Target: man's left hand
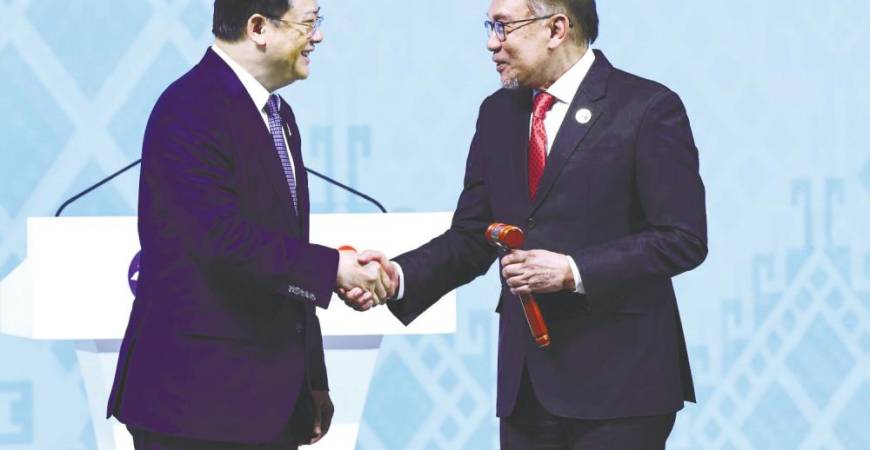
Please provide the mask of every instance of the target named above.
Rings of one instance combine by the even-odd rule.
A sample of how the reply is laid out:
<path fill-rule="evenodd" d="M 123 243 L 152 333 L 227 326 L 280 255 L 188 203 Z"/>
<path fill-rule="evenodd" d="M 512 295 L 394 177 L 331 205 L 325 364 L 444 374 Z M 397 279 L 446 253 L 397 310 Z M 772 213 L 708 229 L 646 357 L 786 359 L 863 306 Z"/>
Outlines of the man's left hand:
<path fill-rule="evenodd" d="M 334 412 L 334 406 L 330 398 L 328 391 L 322 391 L 314 390 L 312 393 L 315 411 L 313 435 L 311 445 L 322 439 L 326 434 L 330 427 Z"/>
<path fill-rule="evenodd" d="M 381 268 L 382 281 L 386 287 L 387 295 L 379 301 L 366 291 L 359 287 L 355 287 L 351 289 L 343 289 L 339 288 L 337 292 L 342 300 L 349 306 L 358 311 L 365 311 L 379 305 L 385 304 L 389 300 L 395 298 L 399 285 L 399 276 L 398 271 L 392 262 L 381 252 L 373 250 L 366 250 L 358 255 L 358 263 L 367 267 L 372 264 L 377 265 Z"/>
<path fill-rule="evenodd" d="M 527 295 L 535 293 L 551 293 L 566 290 L 576 290 L 574 276 L 566 255 L 544 250 L 514 250 L 501 259 L 502 267 L 502 273 L 512 291 L 516 295 Z"/>

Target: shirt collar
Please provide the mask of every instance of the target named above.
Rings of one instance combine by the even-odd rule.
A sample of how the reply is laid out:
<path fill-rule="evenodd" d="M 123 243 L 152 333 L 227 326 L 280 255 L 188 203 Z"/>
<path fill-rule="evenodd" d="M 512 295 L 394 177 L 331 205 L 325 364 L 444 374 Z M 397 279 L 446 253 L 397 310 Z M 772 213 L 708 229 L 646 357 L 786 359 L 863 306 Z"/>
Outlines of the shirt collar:
<path fill-rule="evenodd" d="M 591 48 L 587 48 L 585 53 L 575 64 L 549 87 L 545 91 L 552 95 L 559 101 L 563 103 L 570 104 L 585 77 L 588 73 L 595 60 L 595 55 Z"/>
<path fill-rule="evenodd" d="M 263 111 L 269 99 L 271 93 L 245 69 L 215 44 L 210 47 L 219 57 L 225 61 L 236 75 L 250 96 L 259 111 Z"/>

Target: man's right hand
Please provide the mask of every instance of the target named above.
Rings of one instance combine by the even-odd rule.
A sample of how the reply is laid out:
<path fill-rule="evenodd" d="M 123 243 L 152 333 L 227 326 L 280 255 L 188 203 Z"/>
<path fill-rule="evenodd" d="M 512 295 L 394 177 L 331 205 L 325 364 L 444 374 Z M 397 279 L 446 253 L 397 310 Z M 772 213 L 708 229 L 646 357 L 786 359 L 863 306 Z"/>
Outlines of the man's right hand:
<path fill-rule="evenodd" d="M 357 255 L 357 262 L 366 267 L 374 265 L 380 268 L 385 284 L 387 295 L 378 299 L 374 298 L 371 293 L 359 287 L 338 290 L 339 295 L 348 305 L 355 309 L 362 311 L 368 310 L 372 307 L 383 304 L 396 296 L 399 282 L 399 277 L 398 272 L 392 262 L 381 252 L 373 250 L 367 250 Z"/>
<path fill-rule="evenodd" d="M 352 300 L 342 296 L 346 303 L 355 309 L 363 311 L 383 302 L 391 293 L 390 284 L 390 276 L 384 271 L 379 263 L 373 262 L 362 264 L 358 261 L 359 257 L 355 251 L 339 251 L 339 262 L 336 283 L 337 289 L 340 294 L 354 291 L 355 295 Z"/>

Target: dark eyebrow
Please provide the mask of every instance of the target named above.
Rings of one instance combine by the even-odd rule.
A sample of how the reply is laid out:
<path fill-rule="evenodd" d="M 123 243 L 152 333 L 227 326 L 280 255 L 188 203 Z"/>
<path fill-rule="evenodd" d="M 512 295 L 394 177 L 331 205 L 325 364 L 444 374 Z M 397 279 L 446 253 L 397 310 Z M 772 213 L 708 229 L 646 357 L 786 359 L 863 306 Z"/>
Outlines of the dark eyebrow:
<path fill-rule="evenodd" d="M 511 18 L 502 13 L 497 13 L 490 19 L 493 21 L 498 21 L 503 22 L 512 20 L 511 19 Z"/>
<path fill-rule="evenodd" d="M 313 22 L 319 15 L 320 8 L 318 7 L 316 10 L 310 11 L 302 14 L 301 18 L 300 19 L 305 22 Z"/>

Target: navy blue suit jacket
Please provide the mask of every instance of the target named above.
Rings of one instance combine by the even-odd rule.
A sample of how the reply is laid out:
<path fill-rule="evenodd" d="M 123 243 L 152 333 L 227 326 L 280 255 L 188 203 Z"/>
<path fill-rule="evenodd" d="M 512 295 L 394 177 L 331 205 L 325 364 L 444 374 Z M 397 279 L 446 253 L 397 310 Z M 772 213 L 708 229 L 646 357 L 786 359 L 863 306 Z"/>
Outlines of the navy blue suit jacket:
<path fill-rule="evenodd" d="M 228 65 L 209 48 L 201 62 L 166 89 L 152 111 L 145 133 L 139 197 L 139 234 L 142 250 L 137 294 L 121 350 L 107 412 L 126 424 L 160 433 L 196 439 L 248 443 L 270 442 L 287 426 L 301 389 L 328 389 L 319 322 L 314 312 L 315 305 L 327 307 L 334 286 L 338 262 L 338 251 L 309 243 L 309 200 L 298 129 L 290 107 L 283 103 L 280 110 L 292 136 L 289 143 L 296 166 L 299 213 L 294 212 L 288 187 L 271 136 L 249 94 Z"/>
<path fill-rule="evenodd" d="M 681 409 L 684 400 L 694 401 L 694 390 L 671 278 L 700 264 L 707 253 L 704 189 L 698 170 L 698 156 L 685 110 L 677 95 L 660 84 L 614 69 L 601 52 L 596 51 L 596 60 L 578 90 L 551 148 L 535 202 L 529 197 L 527 159 L 532 92 L 527 89 L 497 91 L 483 102 L 468 157 L 464 184 L 450 229 L 420 248 L 395 258 L 405 271 L 405 298 L 388 304 L 393 313 L 407 325 L 444 294 L 486 272 L 497 256 L 484 239 L 484 229 L 494 221 L 522 226 L 526 234 L 525 249 L 544 249 L 572 256 L 579 270 L 587 295 L 565 292 L 537 296 L 552 337 L 551 347 L 542 349 L 535 346 L 518 300 L 503 283 L 497 309 L 500 313 L 497 414 L 503 417 L 513 412 L 524 363 L 541 404 L 556 416 L 593 419 L 659 414 Z M 583 108 L 590 109 L 593 118 L 585 125 L 574 119 L 576 110 Z"/>

